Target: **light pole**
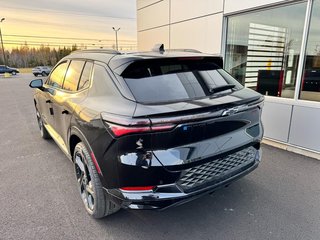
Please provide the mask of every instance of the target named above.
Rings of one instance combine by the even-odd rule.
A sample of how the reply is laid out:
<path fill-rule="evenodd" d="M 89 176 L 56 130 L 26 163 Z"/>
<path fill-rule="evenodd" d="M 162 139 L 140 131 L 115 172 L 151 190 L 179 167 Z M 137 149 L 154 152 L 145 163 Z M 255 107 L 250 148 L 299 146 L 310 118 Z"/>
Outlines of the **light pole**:
<path fill-rule="evenodd" d="M 1 24 L 0 27 L 0 35 L 2 47 L 2 51 L 3 55 L 4 65 L 6 65 L 6 59 L 5 54 L 3 41 L 2 37 L 1 28 Z M 1 18 L 0 23 L 2 23 L 5 19 L 6 18 Z"/>
<path fill-rule="evenodd" d="M 118 50 L 118 38 L 117 34 L 120 29 L 121 28 L 116 29 L 113 27 L 111 28 L 115 31 L 116 37 L 116 50 Z"/>

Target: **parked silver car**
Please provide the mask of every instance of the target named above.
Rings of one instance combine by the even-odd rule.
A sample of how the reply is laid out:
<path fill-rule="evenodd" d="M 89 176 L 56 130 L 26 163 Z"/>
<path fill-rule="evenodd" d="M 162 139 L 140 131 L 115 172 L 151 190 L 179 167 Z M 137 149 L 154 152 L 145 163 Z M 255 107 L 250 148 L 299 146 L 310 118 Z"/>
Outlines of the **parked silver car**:
<path fill-rule="evenodd" d="M 32 71 L 33 75 L 36 76 L 48 76 L 52 68 L 48 66 L 38 66 L 32 69 Z"/>

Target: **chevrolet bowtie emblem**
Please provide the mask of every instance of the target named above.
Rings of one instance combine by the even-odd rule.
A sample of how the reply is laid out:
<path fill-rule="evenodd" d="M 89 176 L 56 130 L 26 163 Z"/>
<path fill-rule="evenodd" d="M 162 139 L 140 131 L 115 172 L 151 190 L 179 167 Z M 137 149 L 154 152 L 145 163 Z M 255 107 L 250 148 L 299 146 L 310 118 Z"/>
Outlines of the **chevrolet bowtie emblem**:
<path fill-rule="evenodd" d="M 222 116 L 227 116 L 232 115 L 238 112 L 240 108 L 239 107 L 235 107 L 233 108 L 227 109 L 222 112 Z"/>

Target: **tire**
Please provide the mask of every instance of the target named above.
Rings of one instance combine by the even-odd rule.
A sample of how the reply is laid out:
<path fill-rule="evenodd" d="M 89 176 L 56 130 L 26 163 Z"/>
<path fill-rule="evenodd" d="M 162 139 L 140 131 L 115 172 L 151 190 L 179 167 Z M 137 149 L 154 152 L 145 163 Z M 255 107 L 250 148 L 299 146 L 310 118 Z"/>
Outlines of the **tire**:
<path fill-rule="evenodd" d="M 94 164 L 90 155 L 84 143 L 80 142 L 76 145 L 74 152 L 73 158 L 75 166 L 75 172 L 79 191 L 86 210 L 88 214 L 97 219 L 110 215 L 118 211 L 120 207 L 112 202 L 108 197 L 108 195 L 104 193 L 100 179 Z"/>
<path fill-rule="evenodd" d="M 18 73 L 16 71 L 12 71 L 11 73 L 12 75 L 16 75 Z"/>
<path fill-rule="evenodd" d="M 36 77 L 39 75 L 35 73 L 33 75 Z"/>
<path fill-rule="evenodd" d="M 41 137 L 44 139 L 51 139 L 51 137 L 44 125 L 40 114 L 38 110 L 36 109 L 37 120 L 40 131 Z"/>
<path fill-rule="evenodd" d="M 43 76 L 47 76 L 47 73 L 43 71 L 41 74 Z"/>

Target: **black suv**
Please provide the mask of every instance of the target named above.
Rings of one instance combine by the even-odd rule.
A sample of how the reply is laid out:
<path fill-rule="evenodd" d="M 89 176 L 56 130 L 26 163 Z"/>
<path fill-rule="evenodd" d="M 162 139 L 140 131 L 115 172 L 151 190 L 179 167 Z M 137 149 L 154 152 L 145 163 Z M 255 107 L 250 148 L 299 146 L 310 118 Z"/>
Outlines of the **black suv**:
<path fill-rule="evenodd" d="M 185 202 L 215 190 L 247 174 L 257 167 L 261 159 L 260 144 L 263 133 L 261 118 L 263 97 L 255 91 L 245 88 L 222 69 L 222 58 L 189 50 L 156 51 L 124 54 L 116 51 L 102 49 L 78 51 L 62 59 L 54 68 L 43 85 L 41 78 L 30 82 L 30 87 L 35 88 L 34 101 L 38 121 L 42 137 L 46 139 L 52 137 L 63 151 L 74 164 L 78 187 L 87 212 L 95 218 L 100 218 L 115 212 L 120 208 L 139 209 L 162 209 Z"/>
<path fill-rule="evenodd" d="M 0 65 L 0 74 L 6 73 L 10 73 L 10 74 L 15 75 L 20 72 L 19 71 L 19 70 L 15 68 L 9 67 L 5 65 Z"/>

